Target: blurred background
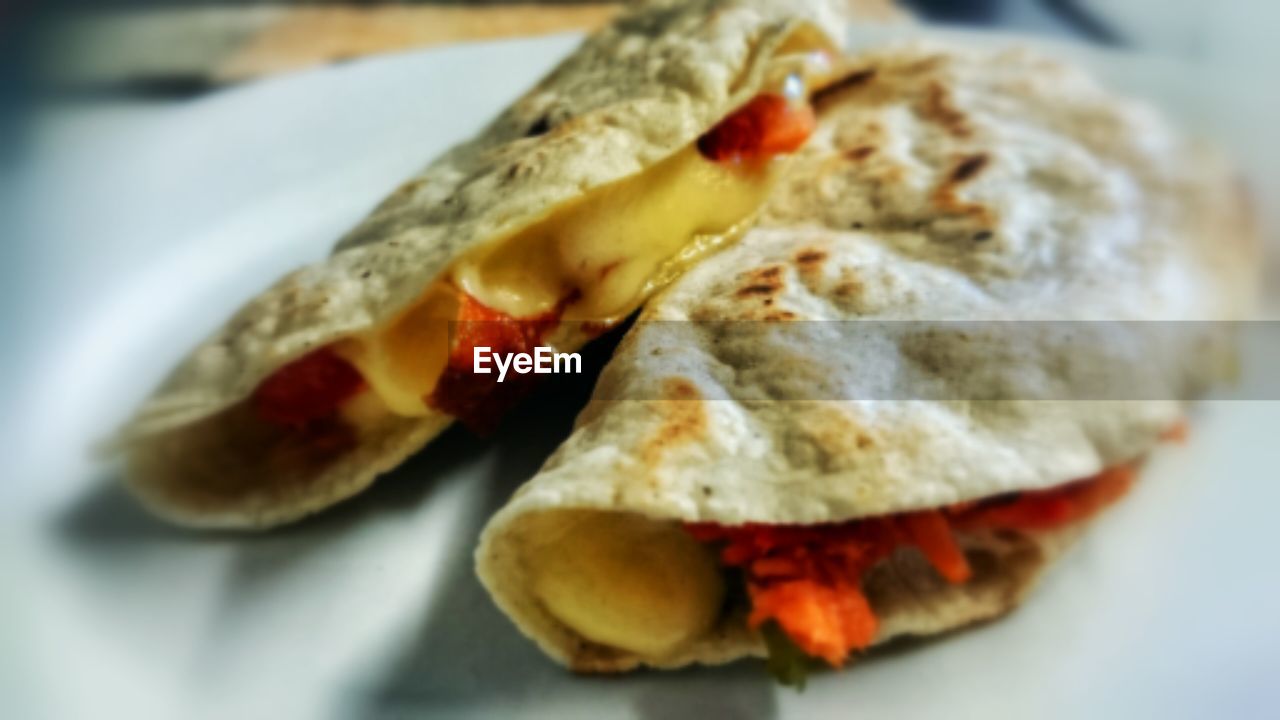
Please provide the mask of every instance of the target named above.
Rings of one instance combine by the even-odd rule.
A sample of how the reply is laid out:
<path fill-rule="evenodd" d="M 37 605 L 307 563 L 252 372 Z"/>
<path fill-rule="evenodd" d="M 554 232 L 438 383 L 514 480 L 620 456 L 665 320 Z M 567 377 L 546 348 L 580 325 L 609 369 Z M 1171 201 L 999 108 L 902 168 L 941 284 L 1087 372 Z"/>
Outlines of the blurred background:
<path fill-rule="evenodd" d="M 0 7 L 7 46 L 18 49 L 34 83 L 61 90 L 182 96 L 270 75 L 377 54 L 445 44 L 590 29 L 607 21 L 621 5 L 607 2 L 515 2 L 499 0 L 360 2 L 229 0 L 11 0 Z M 864 22 L 930 22 L 1021 31 L 1209 62 L 1236 70 L 1272 65 L 1278 57 L 1269 37 L 1277 19 L 1275 5 L 1265 0 L 1223 0 L 1211 3 L 1167 2 L 1148 0 L 848 0 Z"/>
<path fill-rule="evenodd" d="M 519 45 L 482 56 L 467 49 L 474 43 L 583 32 L 604 24 L 621 6 L 610 2 L 186 2 L 154 0 L 0 0 L 0 319 L 6 332 L 0 347 L 0 444 L 9 480 L 0 486 L 0 598 L 12 595 L 6 562 L 18 562 L 16 520 L 54 517 L 57 549 L 28 547 L 27 563 L 53 567 L 42 581 L 59 590 L 29 601 L 36 610 L 59 605 L 57 620 L 36 625 L 42 634 L 79 646 L 88 631 L 102 629 L 101 653 L 77 659 L 46 642 L 47 667 L 102 671 L 102 685 L 147 688 L 158 664 L 205 663 L 229 688 L 258 687 L 231 668 L 299 662 L 299 655 L 256 648 L 252 642 L 284 628 L 297 649 L 331 619 L 327 598 L 305 607 L 267 577 L 291 572 L 328 582 L 336 574 L 377 589 L 385 579 L 368 552 L 325 536 L 378 506 L 410 506 L 433 490 L 393 488 L 295 532 L 247 545 L 221 538 L 203 544 L 156 527 L 118 490 L 87 493 L 92 481 L 115 481 L 93 465 L 78 439 L 102 438 L 194 340 L 208 333 L 238 301 L 333 242 L 335 217 L 353 224 L 388 188 L 496 110 L 492 97 L 513 97 L 573 44 Z M 1280 3 L 1273 0 L 849 0 L 860 23 L 905 28 L 935 25 L 1013 33 L 1124 57 L 1124 74 L 1103 79 L 1134 91 L 1156 88 L 1181 108 L 1177 120 L 1223 144 L 1244 170 L 1268 242 L 1266 316 L 1278 315 L 1280 176 L 1280 97 L 1274 76 L 1280 69 Z M 372 71 L 426 48 L 449 49 L 449 77 L 429 77 L 448 104 L 424 108 L 405 87 L 404 74 Z M 449 560 L 449 577 L 462 585 L 465 598 L 449 606 L 482 607 L 503 649 L 521 661 L 534 654 L 493 614 L 464 561 Z M 511 477 L 527 476 L 560 437 L 582 397 L 575 394 L 539 441 L 517 449 Z M 30 677 L 3 648 L 13 616 L 0 611 L 0 717 L 27 717 L 6 712 L 7 680 Z M 425 589 L 405 586 L 375 597 L 348 595 L 349 603 L 401 603 L 404 618 L 416 617 Z M 386 695 L 393 700 L 420 681 L 426 649 L 414 648 Z M 1251 447 L 1262 447 L 1270 412 L 1249 417 L 1217 433 L 1226 440 L 1252 432 Z M 465 506 L 464 528 L 446 547 L 462 559 L 488 507 Z M 250 601 L 220 589 L 196 566 L 201 560 L 225 569 Z M 472 637 L 445 621 L 445 649 L 470 658 Z M 386 530 L 385 564 L 423 562 Z M 174 616 L 150 613 L 157 583 L 171 579 Z M 418 523 L 417 548 L 450 542 L 447 532 Z M 405 111 L 433 117 L 430 138 L 404 123 Z M 161 718 L 173 706 L 146 691 L 139 702 Z M 478 456 L 480 444 L 455 434 L 451 444 Z M 202 655 L 213 637 L 229 636 L 228 649 Z M 490 690 L 467 675 L 459 681 L 480 696 Z M 329 206 L 314 223 L 303 219 L 315 202 Z M 1251 460 L 1241 465 L 1256 476 L 1275 469 Z M 310 676 L 348 678 L 336 664 Z M 1273 627 L 1257 629 L 1257 639 L 1280 637 Z M 1222 458 L 1196 460 L 1201 475 Z M 481 101 L 466 83 L 489 85 Z M 343 93 L 344 103 L 324 102 L 329 91 Z M 653 685 L 652 698 L 665 697 L 670 687 Z M 299 705 L 282 716 L 311 716 Z M 564 680 L 548 666 L 545 683 Z M 530 54 L 542 65 L 517 67 Z M 1188 489 L 1188 508 L 1202 499 Z"/>

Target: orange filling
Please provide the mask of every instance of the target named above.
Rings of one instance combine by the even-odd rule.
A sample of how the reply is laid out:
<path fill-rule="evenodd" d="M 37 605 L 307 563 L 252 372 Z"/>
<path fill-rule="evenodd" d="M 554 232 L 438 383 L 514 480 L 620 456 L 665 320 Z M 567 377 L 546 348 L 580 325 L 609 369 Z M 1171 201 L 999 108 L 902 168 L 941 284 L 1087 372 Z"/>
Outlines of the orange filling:
<path fill-rule="evenodd" d="M 469 294 L 459 292 L 460 301 L 453 343 L 448 364 L 427 401 L 433 407 L 458 419 L 474 432 L 487 433 L 494 430 L 504 413 L 532 389 L 534 381 L 531 375 L 513 375 L 500 385 L 495 382 L 492 375 L 476 374 L 474 370 L 474 348 L 487 346 L 494 354 L 531 353 L 559 323 L 565 307 L 576 299 L 577 292 L 569 294 L 552 309 L 534 316 L 516 318 L 481 303 Z"/>
<path fill-rule="evenodd" d="M 790 101 L 780 94 L 761 94 L 736 111 L 698 139 L 697 146 L 703 156 L 715 162 L 732 162 L 757 161 L 773 155 L 793 152 L 803 145 L 816 127 L 816 118 L 813 110 L 807 103 Z"/>
<path fill-rule="evenodd" d="M 809 526 L 751 524 L 731 527 L 708 523 L 687 525 L 688 530 L 698 541 L 721 544 L 721 563 L 744 570 L 751 607 L 748 624 L 753 629 L 773 620 L 801 650 L 834 666 L 841 666 L 850 653 L 868 647 L 875 638 L 879 622 L 861 587 L 864 574 L 902 546 L 916 547 L 943 578 L 952 583 L 965 583 L 972 575 L 967 561 L 956 540 L 956 532 L 983 529 L 1050 530 L 1086 519 L 1125 494 L 1135 478 L 1135 467 L 1125 464 L 1102 472 L 1094 477 L 1045 490 L 1024 492 L 937 509 L 866 518 L 844 523 Z"/>

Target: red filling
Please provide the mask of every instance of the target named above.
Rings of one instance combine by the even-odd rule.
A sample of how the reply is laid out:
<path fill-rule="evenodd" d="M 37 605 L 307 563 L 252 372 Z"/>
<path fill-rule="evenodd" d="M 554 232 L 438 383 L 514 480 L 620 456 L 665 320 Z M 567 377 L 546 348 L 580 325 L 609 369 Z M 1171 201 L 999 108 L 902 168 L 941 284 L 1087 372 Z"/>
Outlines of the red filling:
<path fill-rule="evenodd" d="M 552 309 L 537 315 L 516 318 L 485 305 L 465 293 L 460 293 L 460 305 L 449 362 L 427 402 L 433 407 L 456 418 L 474 432 L 490 433 L 509 409 L 533 389 L 535 376 L 509 373 L 500 385 L 491 374 L 474 373 L 474 348 L 487 346 L 492 354 L 531 353 L 558 324 L 565 308 L 580 296 L 575 290 L 564 298 Z"/>
<path fill-rule="evenodd" d="M 697 146 L 703 156 L 715 162 L 738 162 L 758 160 L 774 155 L 793 152 L 803 145 L 816 127 L 816 117 L 811 107 L 803 103 L 793 103 L 780 94 L 761 94 L 736 111 L 698 139 Z"/>
<path fill-rule="evenodd" d="M 357 370 L 328 347 L 321 347 L 283 366 L 262 382 L 254 392 L 251 401 L 258 416 L 268 422 L 282 426 L 299 427 L 334 415 L 344 402 L 364 388 L 364 381 Z"/>
<path fill-rule="evenodd" d="M 861 587 L 865 572 L 903 546 L 917 547 L 942 577 L 953 584 L 968 581 L 972 571 L 954 536 L 956 531 L 983 529 L 1048 530 L 1086 519 L 1126 493 L 1135 478 L 1135 468 L 1127 465 L 1106 470 L 1091 478 L 1045 490 L 1024 492 L 945 508 L 860 519 L 845 523 L 808 526 L 750 524 L 732 527 L 706 523 L 687 525 L 688 531 L 699 541 L 721 544 L 720 559 L 725 566 L 743 568 L 752 607 L 747 623 L 754 629 L 769 621 L 776 622 L 800 649 L 837 667 L 853 652 L 867 647 L 874 641 L 879 623 Z"/>

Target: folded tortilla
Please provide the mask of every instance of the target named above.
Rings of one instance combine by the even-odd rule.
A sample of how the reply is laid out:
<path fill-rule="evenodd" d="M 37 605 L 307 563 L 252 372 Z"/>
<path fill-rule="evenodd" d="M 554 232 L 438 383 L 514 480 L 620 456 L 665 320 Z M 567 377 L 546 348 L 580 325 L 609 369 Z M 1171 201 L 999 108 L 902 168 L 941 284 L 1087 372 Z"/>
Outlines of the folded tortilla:
<path fill-rule="evenodd" d="M 355 494 L 435 436 L 455 418 L 484 427 L 511 397 L 497 397 L 498 387 L 456 371 L 451 354 L 454 320 L 488 323 L 512 343 L 534 340 L 570 351 L 634 311 L 646 297 L 689 263 L 736 239 L 767 196 L 782 159 L 740 164 L 711 162 L 694 142 L 737 109 L 764 93 L 797 95 L 795 88 L 820 78 L 835 35 L 844 31 L 838 3 L 794 0 L 698 0 L 641 3 L 585 44 L 474 139 L 450 151 L 400 187 L 341 241 L 328 259 L 288 275 L 250 302 L 183 361 L 122 431 L 129 484 L 153 511 L 180 524 L 228 528 L 260 528 L 290 521 Z"/>
<path fill-rule="evenodd" d="M 766 652 L 761 633 L 749 626 L 740 568 L 698 527 L 725 534 L 781 527 L 844 529 L 936 510 L 949 520 L 972 576 L 952 583 L 908 541 L 857 579 L 877 620 L 872 645 L 899 636 L 937 633 L 1007 612 L 1093 515 L 1032 526 L 974 528 L 970 513 L 1023 498 L 1042 499 L 1122 478 L 1181 420 L 1184 402 L 1230 371 L 1231 350 L 1213 323 L 1145 322 L 1244 318 L 1252 299 L 1257 242 L 1234 172 L 1215 152 L 1175 131 L 1151 109 L 1106 93 L 1081 72 L 1029 52 L 907 44 L 856 56 L 817 100 L 819 128 L 768 203 L 761 222 L 738 244 L 698 264 L 650 301 L 604 371 L 570 438 L 486 526 L 476 555 L 478 574 L 499 607 L 552 658 L 576 670 L 598 672 L 728 661 Z M 1182 327 L 1153 345 L 1062 337 L 1064 324 L 1083 332 L 1100 327 Z M 1092 389 L 1092 371 L 1108 365 L 1137 369 L 1125 377 L 1145 384 L 1140 395 L 1102 395 Z M 1023 321 L 1015 335 L 983 335 L 1010 320 Z M 1001 349 L 1009 337 L 1022 338 L 1019 353 Z M 936 321 L 977 321 L 959 329 Z"/>

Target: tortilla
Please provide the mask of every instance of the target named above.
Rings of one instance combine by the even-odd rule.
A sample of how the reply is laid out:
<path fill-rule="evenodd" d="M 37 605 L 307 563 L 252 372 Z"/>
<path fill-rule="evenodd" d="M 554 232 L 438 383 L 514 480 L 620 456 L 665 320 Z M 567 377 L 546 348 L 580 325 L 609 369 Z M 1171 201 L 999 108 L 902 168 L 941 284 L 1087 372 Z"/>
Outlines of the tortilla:
<path fill-rule="evenodd" d="M 121 433 L 129 484 L 153 511 L 178 523 L 207 527 L 261 528 L 297 519 L 358 492 L 440 432 L 453 418 L 426 400 L 442 369 L 434 365 L 415 375 L 419 365 L 447 355 L 452 294 L 443 301 L 436 289 L 457 287 L 518 318 L 550 310 L 538 284 L 558 284 L 566 271 L 537 246 L 525 247 L 525 255 L 507 250 L 568 216 L 581 223 L 593 205 L 612 198 L 620 206 L 677 175 L 695 139 L 774 81 L 775 59 L 831 47 L 830 35 L 843 29 L 835 4 L 777 0 L 702 0 L 643 3 L 597 34 L 473 139 L 449 152 L 401 186 L 340 241 L 329 259 L 289 274 L 246 305 L 179 365 Z M 330 346 L 344 360 L 355 365 L 380 402 L 349 403 L 341 419 L 295 433 L 259 422 L 246 406 L 256 388 L 291 362 Z M 678 266 L 735 239 L 749 209 L 691 237 L 667 236 L 667 242 L 689 241 L 649 259 L 658 269 L 632 280 L 634 291 L 609 307 L 584 305 L 573 318 L 606 326 L 626 316 Z M 648 243 L 609 237 L 579 252 L 655 252 Z M 558 340 L 557 348 L 572 350 L 591 337 L 581 330 Z M 743 202 L 743 208 L 763 201 L 763 190 L 752 185 Z M 416 315 L 436 334 L 423 341 Z M 524 283 L 508 293 L 505 283 Z"/>
<path fill-rule="evenodd" d="M 1052 488 L 1142 459 L 1182 416 L 1185 401 L 1228 373 L 1233 353 L 1218 324 L 1149 322 L 1243 319 L 1252 300 L 1257 244 L 1234 172 L 1213 150 L 1179 133 L 1148 107 L 1110 95 L 1077 70 L 1026 51 L 905 44 L 857 56 L 818 100 L 819 128 L 765 208 L 762 221 L 737 245 L 698 264 L 649 302 L 605 369 L 571 436 L 485 527 L 476 556 L 478 575 L 501 609 L 552 658 L 577 670 L 599 672 L 727 661 L 764 652 L 763 642 L 730 601 L 706 630 L 655 656 L 587 638 L 555 608 L 568 584 L 619 625 L 617 607 L 645 607 L 628 598 L 646 596 L 697 624 L 701 616 L 671 597 L 708 582 L 681 523 L 713 523 L 723 526 L 838 523 Z M 1053 531 L 1009 531 L 999 536 L 962 536 L 975 579 L 951 586 L 908 547 L 864 577 L 863 587 L 880 622 L 875 644 L 903 634 L 933 634 L 1006 612 L 1082 528 L 1081 521 Z M 1187 332 L 1156 334 L 1157 346 L 1064 337 L 1052 321 L 1071 321 L 1075 328 L 1178 326 Z M 677 549 L 634 555 L 602 575 L 573 548 L 636 547 L 613 528 L 644 525 L 644 547 Z M 1132 396 L 1096 394 L 1091 371 L 1110 364 L 1144 386 Z M 1018 320 L 1022 352 L 1002 352 L 1003 334 L 982 335 L 1006 320 Z M 644 636 L 663 637 L 662 618 L 645 617 Z M 635 576 L 642 566 L 656 578 L 654 591 Z M 979 321 L 956 329 L 944 320 Z"/>

